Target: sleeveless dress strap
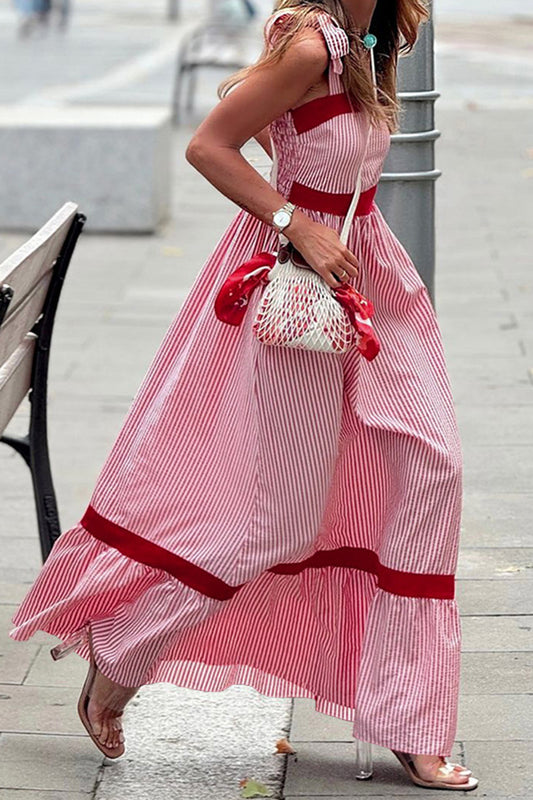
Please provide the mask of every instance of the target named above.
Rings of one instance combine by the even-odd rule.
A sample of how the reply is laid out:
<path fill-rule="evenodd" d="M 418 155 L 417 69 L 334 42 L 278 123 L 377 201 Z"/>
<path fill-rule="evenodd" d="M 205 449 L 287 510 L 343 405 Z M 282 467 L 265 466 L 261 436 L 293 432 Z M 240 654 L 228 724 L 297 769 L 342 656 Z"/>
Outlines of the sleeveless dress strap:
<path fill-rule="evenodd" d="M 332 16 L 324 12 L 320 12 L 316 18 L 326 43 L 330 56 L 332 69 L 336 75 L 340 75 L 343 71 L 343 66 L 342 57 L 349 53 L 350 46 L 348 36 L 344 30 Z M 265 41 L 269 44 L 272 44 L 274 29 L 274 25 L 285 17 L 289 18 L 292 13 L 292 9 L 282 9 L 272 14 L 267 21 L 264 30 Z"/>
<path fill-rule="evenodd" d="M 269 42 L 271 38 L 273 25 L 284 16 L 290 14 L 291 12 L 287 10 L 279 10 L 271 15 L 266 22 L 264 29 L 264 36 L 266 41 Z"/>
<path fill-rule="evenodd" d="M 345 31 L 331 15 L 321 12 L 318 16 L 318 20 L 331 57 L 331 65 L 335 74 L 340 75 L 343 71 L 343 65 L 342 58 L 348 54 L 350 49 L 349 39 Z"/>

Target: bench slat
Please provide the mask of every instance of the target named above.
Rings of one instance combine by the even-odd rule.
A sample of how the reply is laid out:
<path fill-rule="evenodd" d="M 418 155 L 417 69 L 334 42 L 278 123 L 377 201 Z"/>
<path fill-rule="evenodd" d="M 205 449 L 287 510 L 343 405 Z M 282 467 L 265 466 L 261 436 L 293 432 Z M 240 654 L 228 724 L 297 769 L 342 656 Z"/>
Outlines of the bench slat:
<path fill-rule="evenodd" d="M 9 359 L 0 369 L 0 436 L 3 432 L 30 388 L 34 350 L 38 338 L 33 334 L 28 334 Z"/>
<path fill-rule="evenodd" d="M 67 202 L 26 242 L 0 264 L 0 285 L 7 284 L 14 290 L 14 296 L 7 310 L 6 320 L 13 315 L 45 273 L 51 269 L 59 253 L 67 232 L 78 209 L 77 203 Z"/>
<path fill-rule="evenodd" d="M 16 308 L 14 313 L 8 314 L 4 322 L 0 327 L 0 367 L 11 356 L 27 334 L 33 327 L 42 312 L 48 289 L 53 274 L 53 270 L 49 270 L 42 275 L 39 282 Z"/>

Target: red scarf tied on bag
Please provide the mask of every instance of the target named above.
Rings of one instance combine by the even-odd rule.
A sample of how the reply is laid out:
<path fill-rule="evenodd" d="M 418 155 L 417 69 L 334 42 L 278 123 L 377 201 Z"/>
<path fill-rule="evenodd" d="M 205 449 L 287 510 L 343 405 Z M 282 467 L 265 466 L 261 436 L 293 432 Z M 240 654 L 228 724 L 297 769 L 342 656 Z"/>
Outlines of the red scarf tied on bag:
<path fill-rule="evenodd" d="M 236 326 L 241 325 L 254 290 L 261 284 L 267 284 L 270 271 L 276 262 L 276 255 L 267 252 L 263 252 L 256 255 L 229 275 L 218 292 L 215 301 L 215 313 L 218 319 L 225 323 Z M 344 284 L 333 290 L 335 297 L 344 309 L 356 332 L 355 346 L 368 361 L 373 360 L 380 350 L 379 341 L 374 331 L 370 320 L 374 313 L 373 304 L 350 284 Z"/>
<path fill-rule="evenodd" d="M 249 301 L 254 290 L 260 283 L 266 283 L 268 279 L 268 274 L 276 261 L 276 256 L 267 252 L 261 252 L 235 270 L 224 282 L 215 299 L 215 315 L 223 322 L 236 326 L 240 325 L 246 312 Z"/>

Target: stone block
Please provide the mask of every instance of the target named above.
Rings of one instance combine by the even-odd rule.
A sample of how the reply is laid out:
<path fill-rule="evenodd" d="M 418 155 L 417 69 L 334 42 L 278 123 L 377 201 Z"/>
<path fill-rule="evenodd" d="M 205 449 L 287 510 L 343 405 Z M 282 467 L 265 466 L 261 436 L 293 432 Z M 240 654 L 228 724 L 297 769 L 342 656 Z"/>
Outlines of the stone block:
<path fill-rule="evenodd" d="M 2 635 L 0 639 L 0 685 L 4 684 L 22 684 L 39 650 L 39 645 L 32 641 L 22 642 L 16 641 L 9 637 L 5 631 L 2 631 Z"/>
<path fill-rule="evenodd" d="M 533 548 L 527 547 L 506 548 L 502 547 L 463 547 L 460 551 L 458 560 L 457 577 L 461 579 L 473 579 L 477 580 L 491 578 L 507 581 L 517 579 L 524 580 L 533 578 Z"/>
<path fill-rule="evenodd" d="M 462 440 L 465 447 L 480 445 L 533 445 L 533 415 L 531 405 L 518 405 L 508 409 L 503 415 L 500 408 L 489 406 L 480 413 L 479 407 L 459 404 L 457 408 L 457 417 Z"/>
<path fill-rule="evenodd" d="M 313 699 L 298 698 L 294 702 L 290 739 L 294 741 L 302 741 L 347 742 L 353 741 L 352 728 L 352 723 L 316 711 Z"/>
<path fill-rule="evenodd" d="M 37 687 L 29 686 L 7 685 L 0 685 L 2 730 L 7 733 L 56 734 L 64 734 L 81 735 L 86 731 L 78 717 L 76 707 L 80 690 L 71 688 L 41 686 Z"/>
<path fill-rule="evenodd" d="M 9 789 L 2 789 L 2 800 L 92 800 L 93 794 L 57 790 L 47 791 L 44 797 L 41 790 Z"/>
<path fill-rule="evenodd" d="M 106 770 L 94 800 L 148 800 L 236 800 L 240 796 L 239 783 L 244 777 L 254 777 L 266 785 L 272 798 L 280 797 L 286 758 L 275 753 L 275 742 L 287 733 L 290 720 L 290 700 L 265 696 L 245 685 L 231 686 L 223 691 L 208 693 L 163 684 L 142 687 L 141 691 L 127 706 L 125 718 L 126 744 L 126 759 Z"/>
<path fill-rule="evenodd" d="M 152 232 L 167 218 L 170 200 L 171 128 L 169 111 L 164 107 L 94 106 L 35 107 L 34 106 L 0 106 L 0 221 L 3 229 L 34 231 L 66 201 L 72 199 L 87 216 L 86 230 L 105 232 Z"/>
<path fill-rule="evenodd" d="M 51 686 L 76 688 L 80 691 L 86 676 L 88 668 L 88 662 L 75 653 L 71 653 L 68 657 L 55 661 L 51 658 L 49 646 L 41 646 L 24 680 L 24 686 Z"/>
<path fill-rule="evenodd" d="M 31 583 L 21 583 L 5 581 L 0 581 L 0 605 L 16 605 L 20 603 L 29 589 L 30 589 Z"/>
<path fill-rule="evenodd" d="M 503 547 L 508 548 L 531 546 L 531 511 L 533 500 L 533 491 L 528 494 L 520 492 L 491 492 L 487 490 L 475 491 L 466 488 L 465 493 L 462 519 L 461 542 L 462 547 Z"/>
<path fill-rule="evenodd" d="M 533 467 L 533 447 L 529 444 L 518 445 L 494 444 L 490 443 L 485 445 L 471 445 L 464 449 L 464 483 L 466 488 L 476 491 L 481 490 L 531 492 L 531 478 Z M 533 392 L 530 397 L 533 401 Z"/>

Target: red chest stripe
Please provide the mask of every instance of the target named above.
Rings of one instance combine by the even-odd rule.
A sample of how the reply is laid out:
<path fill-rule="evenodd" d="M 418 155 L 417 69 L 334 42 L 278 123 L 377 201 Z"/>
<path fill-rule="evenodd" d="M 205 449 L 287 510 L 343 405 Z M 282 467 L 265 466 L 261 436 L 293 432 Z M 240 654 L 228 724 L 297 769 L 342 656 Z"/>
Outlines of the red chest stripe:
<path fill-rule="evenodd" d="M 290 111 L 297 133 L 300 134 L 312 129 L 339 115 L 344 114 L 352 113 L 354 109 L 351 104 L 346 93 L 343 92 L 316 98 Z"/>
<path fill-rule="evenodd" d="M 229 600 L 244 584 L 235 586 L 229 584 L 195 564 L 154 543 L 147 540 L 104 518 L 89 505 L 81 522 L 84 528 L 93 536 L 118 550 L 133 560 L 167 572 L 194 589 L 208 596 L 222 600 Z M 368 548 L 344 547 L 331 550 L 319 551 L 304 561 L 276 565 L 267 570 L 276 574 L 295 575 L 308 568 L 339 567 L 357 569 L 374 574 L 378 580 L 378 586 L 388 592 L 413 597 L 454 598 L 455 574 L 426 574 L 396 570 L 382 565 L 377 554 Z"/>

